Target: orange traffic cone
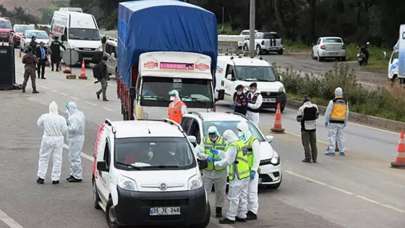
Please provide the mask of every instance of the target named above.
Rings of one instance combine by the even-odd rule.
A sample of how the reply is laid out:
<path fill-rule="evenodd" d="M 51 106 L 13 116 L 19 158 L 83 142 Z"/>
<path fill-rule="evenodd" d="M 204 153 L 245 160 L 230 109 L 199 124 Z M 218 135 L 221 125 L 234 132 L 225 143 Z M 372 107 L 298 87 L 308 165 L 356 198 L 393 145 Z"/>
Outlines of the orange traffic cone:
<path fill-rule="evenodd" d="M 86 80 L 87 80 L 86 71 L 84 58 L 82 61 L 81 68 L 81 72 L 79 78 L 79 79 Z"/>
<path fill-rule="evenodd" d="M 398 154 L 396 160 L 393 162 L 391 162 L 391 167 L 394 168 L 405 168 L 405 136 L 404 131 L 401 131 L 400 134 L 400 138 L 399 143 L 397 146 L 397 150 Z"/>
<path fill-rule="evenodd" d="M 277 103 L 277 107 L 275 117 L 274 125 L 272 129 L 271 130 L 272 132 L 277 133 L 284 133 L 285 130 L 286 129 L 282 128 L 282 116 L 280 107 L 280 103 Z"/>

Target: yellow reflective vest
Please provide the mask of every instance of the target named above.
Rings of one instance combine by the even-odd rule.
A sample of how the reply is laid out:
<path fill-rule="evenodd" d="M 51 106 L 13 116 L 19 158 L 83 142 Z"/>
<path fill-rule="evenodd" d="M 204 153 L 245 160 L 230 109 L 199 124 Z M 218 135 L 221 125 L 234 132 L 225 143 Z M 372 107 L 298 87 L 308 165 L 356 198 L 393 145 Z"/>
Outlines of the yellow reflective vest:
<path fill-rule="evenodd" d="M 248 153 L 246 149 L 244 151 L 245 145 L 245 143 L 244 143 L 240 140 L 237 141 L 227 146 L 227 150 L 230 147 L 236 147 L 237 152 L 235 161 L 229 167 L 228 178 L 229 176 L 229 181 L 233 181 L 236 178 L 240 180 L 242 180 L 250 177 L 250 167 L 248 159 Z"/>
<path fill-rule="evenodd" d="M 217 150 L 221 153 L 225 152 L 226 146 L 226 145 L 222 137 L 219 136 L 215 143 L 212 142 L 209 138 L 210 137 L 205 138 L 204 143 L 204 153 L 208 156 L 212 157 L 213 159 L 218 161 L 222 159 L 219 154 L 215 154 L 214 155 L 213 150 Z M 216 171 L 221 171 L 225 170 L 226 167 L 216 167 L 214 164 L 215 161 L 208 162 L 208 165 L 205 170 L 211 171 L 215 170 Z"/>

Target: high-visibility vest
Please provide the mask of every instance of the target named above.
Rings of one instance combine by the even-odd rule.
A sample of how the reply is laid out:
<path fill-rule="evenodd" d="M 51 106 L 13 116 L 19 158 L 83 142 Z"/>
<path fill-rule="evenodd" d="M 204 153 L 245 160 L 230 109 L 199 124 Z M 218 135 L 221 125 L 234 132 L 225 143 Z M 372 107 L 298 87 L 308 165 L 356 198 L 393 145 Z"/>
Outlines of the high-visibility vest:
<path fill-rule="evenodd" d="M 254 158 L 253 149 L 253 143 L 254 143 L 256 139 L 252 134 L 252 137 L 251 135 L 245 143 L 244 141 L 244 146 L 246 149 L 244 150 L 247 150 L 248 160 L 250 168 L 252 168 L 254 160 L 254 159 L 258 159 L 256 158 Z"/>
<path fill-rule="evenodd" d="M 242 180 L 250 177 L 250 168 L 248 160 L 248 154 L 246 150 L 245 151 L 243 150 L 244 146 L 244 143 L 239 140 L 227 146 L 230 147 L 236 147 L 237 152 L 235 162 L 229 166 L 229 170 L 228 175 L 229 180 L 232 181 L 236 178 L 240 180 Z"/>
<path fill-rule="evenodd" d="M 330 116 L 330 121 L 335 122 L 343 122 L 346 120 L 347 110 L 347 105 L 345 100 L 341 98 L 338 98 L 333 100 L 333 105 L 332 110 Z"/>
<path fill-rule="evenodd" d="M 174 101 L 169 104 L 168 111 L 168 115 L 169 119 L 179 124 L 181 124 L 183 116 L 182 109 L 183 106 L 185 106 L 185 104 L 183 101 L 179 100 L 178 101 Z"/>
<path fill-rule="evenodd" d="M 215 154 L 214 155 L 213 150 L 217 150 L 224 153 L 226 145 L 222 137 L 218 137 L 218 138 L 214 144 L 208 137 L 204 140 L 204 153 L 209 156 L 213 158 L 215 160 L 221 160 L 221 156 L 219 154 Z M 218 167 L 214 165 L 214 161 L 208 162 L 208 165 L 205 170 L 211 171 L 215 170 L 216 171 L 221 171 L 225 170 L 226 167 Z"/>

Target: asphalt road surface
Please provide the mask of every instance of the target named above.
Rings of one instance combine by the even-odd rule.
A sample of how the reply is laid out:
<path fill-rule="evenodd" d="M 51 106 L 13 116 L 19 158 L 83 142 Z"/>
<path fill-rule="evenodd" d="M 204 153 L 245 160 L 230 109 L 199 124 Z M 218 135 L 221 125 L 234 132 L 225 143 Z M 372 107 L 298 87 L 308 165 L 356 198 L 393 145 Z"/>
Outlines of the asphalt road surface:
<path fill-rule="evenodd" d="M 310 53 L 302 52 L 298 53 L 292 53 L 284 55 L 264 55 L 263 58 L 269 62 L 286 69 L 291 68 L 295 70 L 300 72 L 318 75 L 323 74 L 328 71 L 332 70 L 336 64 L 347 64 L 351 70 L 353 69 L 358 79 L 363 85 L 374 88 L 383 85 L 388 81 L 386 72 L 373 72 L 367 71 L 363 68 L 360 67 L 356 61 L 337 62 L 333 59 L 320 62 L 312 59 Z"/>
<path fill-rule="evenodd" d="M 115 82 L 111 80 L 108 88 L 109 102 L 103 102 L 96 99 L 95 93 L 99 85 L 90 80 L 66 80 L 61 73 L 50 72 L 48 67 L 47 80 L 37 80 L 39 95 L 31 94 L 29 83 L 26 95 L 18 91 L 0 91 L 0 114 L 2 121 L 0 135 L 0 228 L 7 227 L 15 228 L 28 227 L 107 227 L 104 214 L 100 211 L 94 209 L 91 188 L 91 157 L 97 126 L 106 118 L 113 120 L 120 120 L 120 105 L 115 94 Z M 277 191 L 261 190 L 260 195 L 260 205 L 259 220 L 245 224 L 227 225 L 219 225 L 217 219 L 212 218 L 209 227 L 319 227 L 396 227 L 401 228 L 405 227 L 405 170 L 390 169 L 389 164 L 396 155 L 395 148 L 399 134 L 350 123 L 346 131 L 347 157 L 326 157 L 322 153 L 326 146 L 325 142 L 327 133 L 320 119 L 318 134 L 319 138 L 318 143 L 320 153 L 318 164 L 302 164 L 303 151 L 299 135 L 299 126 L 295 119 L 295 110 L 286 109 L 283 119 L 283 126 L 287 129 L 287 134 L 275 135 L 273 146 L 280 153 L 283 169 L 283 183 Z M 44 186 L 35 184 L 39 147 L 42 132 L 36 126 L 36 120 L 43 113 L 48 112 L 48 105 L 53 99 L 59 104 L 60 112 L 64 111 L 64 104 L 71 100 L 76 101 L 80 109 L 86 114 L 87 120 L 86 139 L 83 156 L 84 182 L 76 184 L 63 181 L 69 174 L 67 155 L 65 152 L 61 184 L 55 186 L 49 183 L 49 176 Z M 271 112 L 261 113 L 260 128 L 268 135 L 275 115 Z M 17 81 L 22 82 L 22 70 L 21 59 L 17 58 Z M 228 104 L 219 104 L 218 109 L 222 111 L 230 111 Z M 74 72 L 79 75 L 80 69 L 75 68 Z"/>

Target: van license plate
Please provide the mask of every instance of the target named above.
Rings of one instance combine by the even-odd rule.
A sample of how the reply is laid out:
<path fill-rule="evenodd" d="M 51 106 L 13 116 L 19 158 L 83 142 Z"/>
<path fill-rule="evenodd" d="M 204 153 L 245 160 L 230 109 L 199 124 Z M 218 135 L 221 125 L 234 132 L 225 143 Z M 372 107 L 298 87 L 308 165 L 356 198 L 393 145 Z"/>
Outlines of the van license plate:
<path fill-rule="evenodd" d="M 181 212 L 180 207 L 153 207 L 155 208 L 150 208 L 150 216 L 166 216 L 181 215 Z"/>
<path fill-rule="evenodd" d="M 264 98 L 263 101 L 264 102 L 272 103 L 276 103 L 276 98 Z"/>

